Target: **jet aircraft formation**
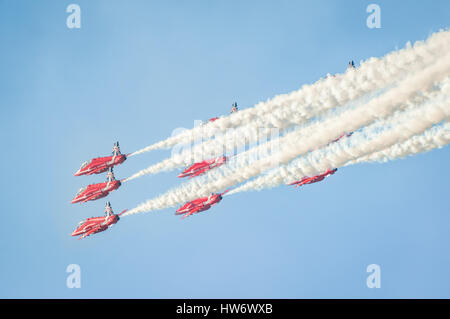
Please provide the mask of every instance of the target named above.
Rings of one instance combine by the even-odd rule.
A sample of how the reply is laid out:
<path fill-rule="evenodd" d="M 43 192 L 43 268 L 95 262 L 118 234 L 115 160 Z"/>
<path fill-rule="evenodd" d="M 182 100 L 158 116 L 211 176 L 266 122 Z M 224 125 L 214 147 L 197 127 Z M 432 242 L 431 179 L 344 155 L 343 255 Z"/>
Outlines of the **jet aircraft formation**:
<path fill-rule="evenodd" d="M 83 203 L 96 200 L 105 197 L 111 192 L 119 188 L 124 180 L 116 180 L 113 171 L 113 167 L 123 163 L 130 154 L 122 154 L 120 150 L 119 141 L 114 144 L 111 156 L 94 158 L 89 161 L 84 162 L 74 176 L 98 174 L 106 172 L 106 182 L 100 183 L 92 184 L 80 189 L 76 195 L 70 203 Z M 119 221 L 119 216 L 123 214 L 126 210 L 123 211 L 119 214 L 114 214 L 110 202 L 107 202 L 104 216 L 87 218 L 79 223 L 77 228 L 73 231 L 72 236 L 80 236 L 79 239 L 104 231 Z M 208 197 L 203 198 L 199 198 L 186 204 L 176 211 L 176 215 L 183 214 L 183 218 L 199 212 L 207 210 L 222 200 L 222 195 L 226 192 L 219 194 L 212 194 Z M 186 177 L 191 178 L 205 174 L 207 171 L 225 164 L 228 161 L 226 156 L 219 157 L 195 163 L 187 168 L 177 176 L 181 178 Z M 232 106 L 230 113 L 234 113 L 239 110 L 236 101 Z M 220 118 L 216 117 L 208 120 L 212 122 Z"/>
<path fill-rule="evenodd" d="M 106 172 L 106 181 L 101 183 L 92 184 L 80 189 L 76 195 L 70 203 L 83 203 L 100 199 L 105 197 L 111 192 L 118 189 L 125 180 L 116 180 L 113 171 L 113 167 L 123 163 L 130 154 L 122 154 L 119 146 L 119 142 L 114 143 L 111 156 L 94 158 L 83 163 L 80 168 L 74 175 L 76 176 L 98 174 Z M 114 214 L 110 202 L 106 202 L 104 216 L 94 217 L 88 218 L 80 222 L 75 230 L 73 231 L 72 236 L 80 236 L 79 239 L 104 231 L 111 227 L 119 221 L 121 215 L 128 210 L 125 210 L 118 214 Z M 176 210 L 175 215 L 182 215 L 182 219 L 197 213 L 208 210 L 223 199 L 223 195 L 229 191 L 229 189 L 222 193 L 213 193 L 206 197 L 198 198 L 187 203 Z M 180 178 L 188 177 L 190 179 L 204 174 L 210 170 L 226 164 L 228 159 L 225 155 L 215 158 L 201 161 L 193 164 L 183 170 L 178 176 Z M 297 187 L 318 182 L 323 180 L 328 176 L 334 174 L 338 169 L 330 169 L 316 176 L 306 177 L 287 185 L 294 185 Z M 351 136 L 353 132 L 345 133 L 329 143 L 333 143 L 345 137 Z M 238 112 L 238 106 L 236 102 L 232 104 L 230 113 Z M 219 117 L 209 118 L 208 122 L 215 122 Z M 347 67 L 354 68 L 354 64 L 352 60 Z"/>

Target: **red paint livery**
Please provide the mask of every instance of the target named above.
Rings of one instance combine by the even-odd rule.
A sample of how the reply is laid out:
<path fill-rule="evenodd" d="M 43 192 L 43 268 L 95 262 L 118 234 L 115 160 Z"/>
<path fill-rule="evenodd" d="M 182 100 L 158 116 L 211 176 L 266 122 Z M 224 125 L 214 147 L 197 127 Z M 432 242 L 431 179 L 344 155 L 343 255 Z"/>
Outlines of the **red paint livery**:
<path fill-rule="evenodd" d="M 334 143 L 345 137 L 349 137 L 354 133 L 352 132 L 348 133 L 344 133 L 339 137 L 331 142 L 332 143 Z"/>
<path fill-rule="evenodd" d="M 115 179 L 112 166 L 111 168 L 110 166 L 106 182 L 102 183 L 93 184 L 89 185 L 85 188 L 80 189 L 76 196 L 71 202 L 72 203 L 85 202 L 99 199 L 105 197 L 112 191 L 118 189 L 121 185 L 121 181 Z"/>
<path fill-rule="evenodd" d="M 203 161 L 198 163 L 196 163 L 187 168 L 181 173 L 177 176 L 180 178 L 187 177 L 192 178 L 201 175 L 205 173 L 211 169 L 218 167 L 226 163 L 227 159 L 225 156 L 222 156 L 217 158 Z"/>
<path fill-rule="evenodd" d="M 88 185 L 86 188 L 81 189 L 75 197 L 71 202 L 72 203 L 85 202 L 99 199 L 105 197 L 112 191 L 118 189 L 121 185 L 121 181 L 117 180 L 114 181 Z"/>
<path fill-rule="evenodd" d="M 288 184 L 289 185 L 297 185 L 294 187 L 298 187 L 306 184 L 310 184 L 318 182 L 323 180 L 326 176 L 334 174 L 337 170 L 337 168 L 330 170 L 329 168 L 325 173 L 321 174 L 311 177 L 305 177 L 302 179 L 298 181 Z"/>
<path fill-rule="evenodd" d="M 115 142 L 113 149 L 113 155 L 111 156 L 95 158 L 88 162 L 84 162 L 78 171 L 74 174 L 75 176 L 86 175 L 99 174 L 104 172 L 108 170 L 108 168 L 118 165 L 122 163 L 126 160 L 127 156 L 128 155 L 120 154 L 119 142 Z"/>
<path fill-rule="evenodd" d="M 92 217 L 80 222 L 77 227 L 72 234 L 72 236 L 77 236 L 82 235 L 78 239 L 84 238 L 92 234 L 98 233 L 106 230 L 113 225 L 117 223 L 120 219 L 120 215 L 121 215 L 128 210 L 123 211 L 119 214 L 114 214 L 112 210 L 109 202 L 108 201 L 105 209 L 106 215 L 101 217 Z"/>
<path fill-rule="evenodd" d="M 176 211 L 175 215 L 183 215 L 182 219 L 183 219 L 193 214 L 201 212 L 210 209 L 214 205 L 218 203 L 222 200 L 222 195 L 229 191 L 228 190 L 223 193 L 216 193 L 209 196 L 196 199 L 187 203 L 181 207 Z"/>

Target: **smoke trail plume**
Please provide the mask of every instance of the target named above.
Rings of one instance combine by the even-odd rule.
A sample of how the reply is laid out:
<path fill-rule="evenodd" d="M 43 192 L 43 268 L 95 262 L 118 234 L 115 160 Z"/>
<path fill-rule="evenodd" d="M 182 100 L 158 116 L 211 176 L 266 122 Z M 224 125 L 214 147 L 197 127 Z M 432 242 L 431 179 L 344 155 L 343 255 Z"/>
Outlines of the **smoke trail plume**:
<path fill-rule="evenodd" d="M 215 143 L 207 146 L 208 150 L 214 144 L 218 148 L 223 147 L 224 142 L 231 140 L 240 141 L 239 136 L 253 136 L 245 131 L 251 127 L 255 128 L 262 127 L 275 127 L 283 129 L 295 124 L 299 124 L 334 107 L 344 105 L 374 91 L 385 87 L 395 81 L 399 81 L 409 74 L 425 67 L 443 54 L 449 51 L 450 45 L 450 31 L 442 31 L 432 35 L 426 42 L 418 41 L 412 47 L 409 43 L 406 48 L 389 54 L 380 59 L 372 58 L 361 64 L 357 71 L 351 70 L 343 74 L 322 79 L 312 85 L 305 85 L 298 91 L 277 96 L 270 100 L 258 103 L 255 107 L 240 111 L 193 129 L 174 136 L 135 152 L 129 156 L 132 156 L 160 148 L 169 148 L 181 143 L 191 143 L 197 140 L 212 137 L 220 132 L 224 133 L 231 128 L 238 128 L 237 130 Z M 155 165 L 132 176 L 128 180 L 147 174 L 154 173 L 188 163 L 186 154 L 182 159 L 177 158 Z"/>
<path fill-rule="evenodd" d="M 411 109 L 395 116 L 384 124 L 389 128 L 379 131 L 381 125 L 377 123 L 366 128 L 361 132 L 357 132 L 349 138 L 327 147 L 313 152 L 301 158 L 295 160 L 287 166 L 283 166 L 244 184 L 228 194 L 234 194 L 239 192 L 273 187 L 283 184 L 288 184 L 303 177 L 319 175 L 329 168 L 337 168 L 350 165 L 358 162 L 372 160 L 390 160 L 428 151 L 434 148 L 446 145 L 450 139 L 447 123 L 430 129 L 428 128 L 450 118 L 450 94 L 446 96 L 430 101 L 421 107 Z M 419 137 L 413 136 L 427 130 Z M 419 143 L 429 140 L 425 145 Z"/>
<path fill-rule="evenodd" d="M 423 134 L 419 134 L 403 142 L 392 145 L 392 146 L 365 156 L 360 157 L 354 160 L 349 161 L 345 166 L 353 165 L 358 163 L 371 162 L 378 162 L 382 163 L 409 156 L 430 151 L 434 149 L 443 147 L 450 143 L 450 122 L 445 122 L 444 124 L 435 126 L 427 130 Z"/>
<path fill-rule="evenodd" d="M 364 106 L 347 110 L 338 115 L 318 121 L 303 130 L 300 134 L 284 140 L 282 150 L 276 155 L 281 163 L 287 163 L 302 154 L 306 153 L 308 149 L 316 149 L 324 146 L 340 132 L 347 130 L 353 131 L 378 120 L 388 117 L 409 104 L 418 104 L 422 99 L 424 92 L 432 90 L 435 83 L 450 73 L 450 55 L 446 54 L 433 65 L 401 82 L 398 86 L 373 99 Z M 194 180 L 189 183 L 160 196 L 156 199 L 150 200 L 129 211 L 125 215 L 170 207 L 193 199 L 237 184 L 260 174 L 269 167 L 272 160 L 269 155 L 269 162 L 265 159 L 257 161 L 245 169 L 220 178 L 205 184 Z M 414 124 L 414 129 L 408 129 L 408 125 L 404 124 L 406 132 L 417 134 L 426 128 L 421 128 L 430 122 L 428 114 L 415 114 L 416 118 L 410 119 L 409 125 Z M 394 140 L 407 135 L 395 127 L 387 131 L 385 139 L 390 137 Z M 428 111 L 434 114 L 433 120 L 439 117 L 443 118 L 448 115 L 448 104 L 445 104 L 446 108 L 443 112 L 438 106 Z M 218 174 L 212 171 L 207 177 L 213 177 Z M 384 142 L 383 148 L 387 147 Z M 329 157 L 333 158 L 332 152 Z M 449 87 L 446 86 L 446 93 Z M 422 122 L 426 124 L 418 125 Z"/>

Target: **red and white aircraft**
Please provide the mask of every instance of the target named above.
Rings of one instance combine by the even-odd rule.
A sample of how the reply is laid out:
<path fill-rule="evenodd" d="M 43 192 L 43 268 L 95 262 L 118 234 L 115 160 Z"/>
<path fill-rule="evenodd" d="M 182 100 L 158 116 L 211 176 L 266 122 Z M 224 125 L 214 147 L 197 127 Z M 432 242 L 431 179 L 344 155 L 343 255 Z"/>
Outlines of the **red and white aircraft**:
<path fill-rule="evenodd" d="M 84 162 L 78 171 L 74 174 L 75 176 L 97 174 L 102 173 L 108 170 L 108 168 L 123 163 L 126 159 L 129 154 L 125 155 L 126 154 L 121 154 L 119 144 L 120 143 L 116 142 L 113 147 L 112 156 L 103 157 L 95 158 L 88 162 Z"/>
<path fill-rule="evenodd" d="M 99 217 L 92 217 L 80 222 L 77 227 L 72 234 L 72 236 L 77 236 L 82 235 L 77 239 L 81 239 L 90 235 L 104 231 L 115 224 L 120 220 L 120 216 L 128 210 L 123 211 L 119 214 L 114 214 L 112 210 L 111 206 L 108 201 L 105 208 L 105 216 Z"/>
<path fill-rule="evenodd" d="M 231 110 L 230 108 L 230 113 L 234 113 L 239 111 L 238 106 L 236 102 L 235 101 L 232 105 Z"/>
<path fill-rule="evenodd" d="M 326 176 L 334 174 L 337 170 L 337 168 L 333 169 L 329 169 L 324 173 L 311 177 L 305 177 L 298 181 L 288 184 L 289 185 L 297 185 L 294 187 L 298 187 L 306 184 L 310 184 L 318 182 L 323 180 Z"/>
<path fill-rule="evenodd" d="M 222 156 L 214 159 L 206 160 L 194 164 L 185 169 L 185 170 L 178 175 L 179 178 L 187 177 L 192 178 L 203 174 L 212 169 L 220 166 L 226 163 L 227 159 L 227 157 L 226 156 Z"/>
<path fill-rule="evenodd" d="M 236 102 L 235 101 L 232 105 L 231 110 L 230 108 L 230 113 L 234 113 L 238 111 L 238 106 Z M 219 119 L 219 117 L 213 117 L 215 118 L 211 118 L 207 121 L 209 122 L 213 122 Z M 205 124 L 207 123 L 202 123 Z"/>
<path fill-rule="evenodd" d="M 221 193 L 214 193 L 209 196 L 196 199 L 187 203 L 181 207 L 176 211 L 175 215 L 183 215 L 182 219 L 183 219 L 193 214 L 201 212 L 210 209 L 214 205 L 218 203 L 222 200 L 222 195 L 223 195 L 230 190 L 226 190 L 225 192 Z"/>
<path fill-rule="evenodd" d="M 107 176 L 106 182 L 88 185 L 87 187 L 80 189 L 75 197 L 71 202 L 72 203 L 85 202 L 99 199 L 105 197 L 112 191 L 118 189 L 121 185 L 122 180 L 116 180 L 114 176 L 113 169 L 114 168 L 110 167 Z"/>
<path fill-rule="evenodd" d="M 331 141 L 330 144 L 333 143 L 334 143 L 345 137 L 349 137 L 354 133 L 352 132 L 348 133 L 344 133 L 339 137 L 336 139 Z"/>

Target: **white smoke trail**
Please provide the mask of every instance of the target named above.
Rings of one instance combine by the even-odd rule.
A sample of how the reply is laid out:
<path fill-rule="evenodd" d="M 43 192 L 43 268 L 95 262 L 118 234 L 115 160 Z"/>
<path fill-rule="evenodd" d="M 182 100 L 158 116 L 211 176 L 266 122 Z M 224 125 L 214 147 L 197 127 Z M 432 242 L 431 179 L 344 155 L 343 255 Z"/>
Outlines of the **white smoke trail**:
<path fill-rule="evenodd" d="M 370 160 L 389 160 L 428 151 L 434 148 L 444 146 L 449 142 L 450 136 L 448 123 L 429 129 L 428 128 L 442 121 L 450 119 L 450 91 L 446 94 L 435 100 L 430 101 L 422 106 L 397 114 L 383 124 L 389 128 L 379 131 L 382 123 L 376 123 L 354 134 L 349 138 L 319 150 L 314 151 L 303 157 L 292 161 L 289 165 L 280 167 L 241 186 L 231 191 L 227 195 L 250 190 L 259 190 L 293 182 L 307 176 L 315 176 L 331 168 L 336 168 Z M 421 133 L 426 130 L 421 136 L 413 136 Z"/>
<path fill-rule="evenodd" d="M 339 132 L 347 130 L 353 131 L 378 119 L 384 118 L 405 107 L 405 103 L 417 103 L 424 91 L 432 89 L 434 83 L 450 73 L 450 54 L 447 54 L 433 65 L 404 81 L 395 88 L 372 100 L 366 106 L 348 110 L 336 116 L 314 123 L 302 131 L 300 135 L 296 135 L 284 140 L 282 152 L 276 155 L 281 163 L 287 163 L 310 149 L 315 149 L 326 144 Z M 221 176 L 214 172 L 209 172 L 208 177 L 219 177 L 218 179 L 205 184 L 200 183 L 194 180 L 189 183 L 160 196 L 156 199 L 150 200 L 129 211 L 126 215 L 173 206 L 213 192 L 221 190 L 249 179 L 260 174 L 267 169 L 274 160 L 270 155 L 268 159 L 259 160 L 250 166 L 226 176 Z"/>
<path fill-rule="evenodd" d="M 310 150 L 313 150 L 326 145 L 343 131 L 355 131 L 361 126 L 369 124 L 377 119 L 391 115 L 394 111 L 404 109 L 421 103 L 425 100 L 434 97 L 449 88 L 449 80 L 444 81 L 439 85 L 433 87 L 434 80 L 450 73 L 450 54 L 432 66 L 404 81 L 396 88 L 372 100 L 366 105 L 347 110 L 335 116 L 326 118 L 322 121 L 318 121 L 301 130 L 293 132 L 277 140 L 254 148 L 244 154 L 238 155 L 244 159 L 242 163 L 235 161 L 235 166 L 228 165 L 221 169 L 211 171 L 203 178 L 193 180 L 183 188 L 187 194 L 202 194 L 209 193 L 211 185 L 214 185 L 214 192 L 247 180 L 280 163 L 286 163 Z M 272 155 L 250 163 L 245 160 L 256 158 L 252 154 L 262 154 L 261 149 L 272 148 L 274 143 L 280 143 L 280 151 Z M 429 92 L 421 92 L 421 89 L 429 90 Z"/>
<path fill-rule="evenodd" d="M 254 143 L 262 137 L 274 135 L 272 127 L 263 128 L 263 125 L 270 126 L 276 124 L 278 129 L 285 129 L 295 124 L 301 124 L 315 116 L 319 116 L 332 109 L 331 98 L 335 97 L 336 106 L 341 106 L 353 99 L 355 103 L 362 103 L 362 97 L 372 91 L 378 89 L 403 77 L 423 68 L 428 65 L 433 63 L 436 57 L 450 49 L 449 33 L 442 32 L 429 39 L 427 46 L 419 45 L 393 53 L 377 61 L 379 65 L 363 65 L 357 72 L 353 71 L 347 74 L 347 83 L 345 79 L 339 82 L 335 79 L 328 84 L 339 88 L 331 91 L 330 95 L 325 97 L 316 91 L 318 96 L 315 98 L 308 96 L 308 104 L 303 104 L 301 95 L 296 101 L 292 98 L 295 94 L 290 94 L 290 99 L 281 104 L 265 117 L 258 117 L 247 125 L 234 129 L 227 130 L 225 134 L 217 134 L 215 139 L 206 141 L 186 150 L 140 171 L 125 180 L 129 181 L 148 174 L 154 174 L 206 159 L 220 156 L 236 148 L 241 149 L 245 148 L 246 143 Z M 330 92 L 325 90 L 325 95 Z M 423 51 L 425 46 L 427 50 Z"/>
<path fill-rule="evenodd" d="M 340 106 L 401 79 L 412 72 L 422 69 L 443 54 L 449 51 L 450 45 L 450 31 L 442 31 L 432 35 L 426 42 L 418 41 L 412 47 L 409 43 L 405 49 L 393 52 L 380 59 L 372 58 L 361 64 L 357 71 L 352 70 L 340 75 L 320 80 L 312 85 L 304 85 L 300 90 L 287 94 L 277 96 L 271 100 L 258 103 L 255 107 L 240 111 L 207 124 L 179 134 L 135 152 L 129 156 L 132 156 L 160 148 L 167 148 L 182 143 L 190 143 L 200 139 L 209 138 L 221 132 L 225 132 L 231 128 L 243 127 L 214 143 L 215 147 L 223 149 L 225 141 L 243 141 L 242 136 L 253 136 L 246 131 L 250 126 L 254 129 L 260 127 L 275 127 L 283 129 L 295 124 L 299 124 L 336 106 Z M 126 180 L 130 180 L 148 174 L 190 163 L 185 160 L 192 157 L 192 153 L 176 158 L 167 160 L 164 164 L 160 163 L 138 173 Z M 212 145 L 208 145 L 206 149 L 210 149 Z"/>
<path fill-rule="evenodd" d="M 390 147 L 350 161 L 345 164 L 345 166 L 353 165 L 358 163 L 371 162 L 377 162 L 384 163 L 393 160 L 402 158 L 413 155 L 430 151 L 434 149 L 443 147 L 450 143 L 450 122 L 445 122 L 444 124 L 435 126 L 427 130 L 423 134 L 419 134 L 403 142 L 395 144 Z"/>

